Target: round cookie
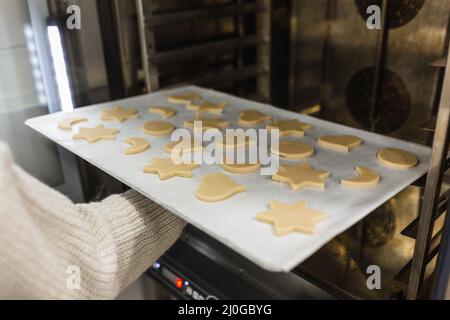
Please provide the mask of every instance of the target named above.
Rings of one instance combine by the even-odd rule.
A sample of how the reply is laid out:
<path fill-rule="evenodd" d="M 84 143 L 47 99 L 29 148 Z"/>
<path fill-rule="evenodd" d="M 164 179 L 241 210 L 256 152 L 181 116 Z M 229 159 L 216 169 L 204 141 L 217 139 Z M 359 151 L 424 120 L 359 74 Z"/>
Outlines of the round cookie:
<path fill-rule="evenodd" d="M 162 121 L 150 121 L 145 123 L 143 129 L 144 133 L 154 136 L 165 136 L 169 135 L 174 131 L 175 127 L 170 123 Z"/>
<path fill-rule="evenodd" d="M 391 169 L 409 169 L 415 167 L 418 163 L 418 158 L 414 155 L 406 151 L 400 149 L 392 148 L 386 148 L 380 150 L 377 155 L 377 159 L 382 165 Z"/>

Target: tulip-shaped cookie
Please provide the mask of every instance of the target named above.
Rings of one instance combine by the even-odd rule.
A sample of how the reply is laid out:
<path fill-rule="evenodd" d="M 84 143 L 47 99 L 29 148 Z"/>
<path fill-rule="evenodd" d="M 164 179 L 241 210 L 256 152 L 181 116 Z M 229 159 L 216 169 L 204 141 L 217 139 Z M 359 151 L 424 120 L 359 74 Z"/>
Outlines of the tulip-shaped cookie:
<path fill-rule="evenodd" d="M 223 201 L 235 195 L 246 191 L 246 187 L 235 182 L 230 178 L 226 175 L 218 173 L 214 173 L 204 177 L 201 181 L 199 188 L 197 190 L 196 195 L 198 199 L 207 202 L 218 202 Z"/>

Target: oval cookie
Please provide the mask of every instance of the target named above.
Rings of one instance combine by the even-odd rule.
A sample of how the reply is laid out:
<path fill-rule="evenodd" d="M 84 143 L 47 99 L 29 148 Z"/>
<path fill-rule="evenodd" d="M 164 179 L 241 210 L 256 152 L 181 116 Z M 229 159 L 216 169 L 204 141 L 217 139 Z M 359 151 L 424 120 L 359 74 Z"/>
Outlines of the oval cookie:
<path fill-rule="evenodd" d="M 174 130 L 174 126 L 170 123 L 162 121 L 149 121 L 144 124 L 144 126 L 143 131 L 147 134 L 154 136 L 166 136 L 171 134 Z"/>
<path fill-rule="evenodd" d="M 410 153 L 406 151 L 400 149 L 392 148 L 386 148 L 379 151 L 377 155 L 377 158 L 382 165 L 392 169 L 407 169 L 415 167 L 418 163 L 417 157 Z"/>

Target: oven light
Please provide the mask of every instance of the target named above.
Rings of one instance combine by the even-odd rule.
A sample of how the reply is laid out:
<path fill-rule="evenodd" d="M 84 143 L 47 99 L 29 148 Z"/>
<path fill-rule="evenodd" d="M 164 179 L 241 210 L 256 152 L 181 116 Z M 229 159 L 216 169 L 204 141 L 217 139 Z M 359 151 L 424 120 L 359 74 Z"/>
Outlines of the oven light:
<path fill-rule="evenodd" d="M 181 289 L 183 287 L 184 283 L 183 279 L 179 278 L 178 277 L 175 284 L 178 289 Z"/>
<path fill-rule="evenodd" d="M 158 262 L 154 264 L 154 268 L 157 269 L 159 269 L 161 267 L 160 262 L 159 264 Z"/>
<path fill-rule="evenodd" d="M 50 25 L 47 28 L 48 37 L 49 37 L 50 48 L 53 61 L 54 69 L 56 76 L 56 81 L 58 89 L 61 106 L 62 111 L 67 112 L 71 112 L 74 108 L 72 98 L 67 71 L 62 45 L 60 31 L 58 26 Z"/>

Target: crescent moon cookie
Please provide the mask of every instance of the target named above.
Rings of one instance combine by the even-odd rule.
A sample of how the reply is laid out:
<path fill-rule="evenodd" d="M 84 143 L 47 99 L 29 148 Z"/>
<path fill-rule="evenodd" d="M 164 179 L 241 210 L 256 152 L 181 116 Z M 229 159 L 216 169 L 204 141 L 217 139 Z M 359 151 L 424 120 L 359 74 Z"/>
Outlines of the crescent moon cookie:
<path fill-rule="evenodd" d="M 114 107 L 114 108 L 101 111 L 101 120 L 106 121 L 111 120 L 119 122 L 124 122 L 125 120 L 138 118 L 138 111 L 134 109 L 125 109 L 121 107 Z"/>
<path fill-rule="evenodd" d="M 72 130 L 72 126 L 78 123 L 84 122 L 88 121 L 88 119 L 83 117 L 74 117 L 76 118 L 72 118 L 61 121 L 58 124 L 58 128 L 62 130 L 66 130 L 68 131 Z"/>
<path fill-rule="evenodd" d="M 323 171 L 319 171 L 313 170 L 309 164 L 300 164 L 292 166 L 288 165 L 280 165 L 279 171 L 274 175 L 272 176 L 272 180 L 288 184 L 292 190 L 296 191 L 300 190 L 304 188 L 313 188 L 323 190 L 325 189 L 325 182 L 330 176 L 329 172 Z"/>
<path fill-rule="evenodd" d="M 382 165 L 391 169 L 409 169 L 415 167 L 418 163 L 418 158 L 414 155 L 406 151 L 400 149 L 392 148 L 386 148 L 379 151 L 377 155 L 377 158 Z"/>
<path fill-rule="evenodd" d="M 199 118 L 201 119 L 188 120 L 184 122 L 184 127 L 188 129 L 194 129 L 195 122 L 201 122 L 201 127 L 198 128 L 204 130 L 213 129 L 224 129 L 228 127 L 229 123 L 228 121 L 220 119 L 208 118 Z"/>
<path fill-rule="evenodd" d="M 186 93 L 178 94 L 170 96 L 168 99 L 168 100 L 170 103 L 187 105 L 196 100 L 201 98 L 201 96 L 196 93 L 192 92 L 188 92 Z"/>
<path fill-rule="evenodd" d="M 129 155 L 131 155 L 141 153 L 149 149 L 150 145 L 147 140 L 137 137 L 130 137 L 126 139 L 125 138 L 124 142 L 131 145 L 131 147 L 127 148 L 124 152 L 124 154 Z"/>
<path fill-rule="evenodd" d="M 120 131 L 117 129 L 113 129 L 107 128 L 103 125 L 99 125 L 93 128 L 81 128 L 79 129 L 79 133 L 74 135 L 73 138 L 75 140 L 81 140 L 83 139 L 89 142 L 89 143 L 93 143 L 102 140 L 112 140 L 116 139 L 116 134 Z"/>
<path fill-rule="evenodd" d="M 314 210 L 308 207 L 307 201 L 299 201 L 292 204 L 287 204 L 276 201 L 272 201 L 270 204 L 270 210 L 264 212 L 257 215 L 256 220 L 266 223 L 274 225 L 274 232 L 276 236 L 283 236 L 293 232 L 297 232 L 309 234 L 315 234 L 315 225 L 326 219 L 327 215 L 319 211 Z"/>
<path fill-rule="evenodd" d="M 339 136 L 327 136 L 319 137 L 317 141 L 319 145 L 325 148 L 343 152 L 348 152 L 355 148 L 359 146 L 363 143 L 362 139 L 358 137 L 350 135 L 343 135 Z"/>
<path fill-rule="evenodd" d="M 196 192 L 196 195 L 199 200 L 206 202 L 218 202 L 223 201 L 230 198 L 235 195 L 246 191 L 246 187 L 235 182 L 231 178 L 226 175 L 219 173 L 214 173 L 209 175 L 202 178 L 200 185 Z"/>
<path fill-rule="evenodd" d="M 359 188 L 365 188 L 374 186 L 378 184 L 380 180 L 380 175 L 376 171 L 369 169 L 365 167 L 357 166 L 355 169 L 358 176 L 352 178 L 342 179 L 340 183 L 344 186 L 348 187 Z"/>
<path fill-rule="evenodd" d="M 214 103 L 207 101 L 203 101 L 197 103 L 193 102 L 189 103 L 191 104 L 186 105 L 186 108 L 193 111 L 196 111 L 197 114 L 199 114 L 207 112 L 217 114 L 221 114 L 228 102 L 224 101 L 219 103 Z"/>
<path fill-rule="evenodd" d="M 192 171 L 198 168 L 200 166 L 197 164 L 177 164 L 173 163 L 171 159 L 159 158 L 152 158 L 152 164 L 144 167 L 144 173 L 157 174 L 161 180 L 165 180 L 169 179 L 173 177 L 179 177 L 192 178 Z"/>
<path fill-rule="evenodd" d="M 296 119 L 292 119 L 294 120 L 274 120 L 273 124 L 267 125 L 265 128 L 269 130 L 278 129 L 280 133 L 280 136 L 287 136 L 302 137 L 304 136 L 306 131 L 311 130 L 312 126 L 306 123 L 301 122 Z"/>
<path fill-rule="evenodd" d="M 225 163 L 221 164 L 222 169 L 230 173 L 237 174 L 250 174 L 256 172 L 260 169 L 261 165 L 259 163 L 253 164 L 230 164 Z"/>
<path fill-rule="evenodd" d="M 167 136 L 171 134 L 174 130 L 175 128 L 171 123 L 162 121 L 149 121 L 144 124 L 144 125 L 143 129 L 144 133 L 154 136 Z"/>
<path fill-rule="evenodd" d="M 261 123 L 272 119 L 272 116 L 268 115 L 257 110 L 245 110 L 240 113 L 239 124 L 245 126 L 249 126 L 256 125 Z"/>
<path fill-rule="evenodd" d="M 148 111 L 150 113 L 158 114 L 162 116 L 165 120 L 166 119 L 173 117 L 176 113 L 176 110 L 172 108 L 168 107 L 167 107 L 153 106 L 155 107 L 150 107 Z"/>
<path fill-rule="evenodd" d="M 295 160 L 300 160 L 310 158 L 314 153 L 314 149 L 310 145 L 293 141 L 280 141 L 279 145 L 271 147 L 271 152 L 275 155 L 277 155 L 286 159 Z M 275 149 L 278 146 L 278 150 Z"/>

